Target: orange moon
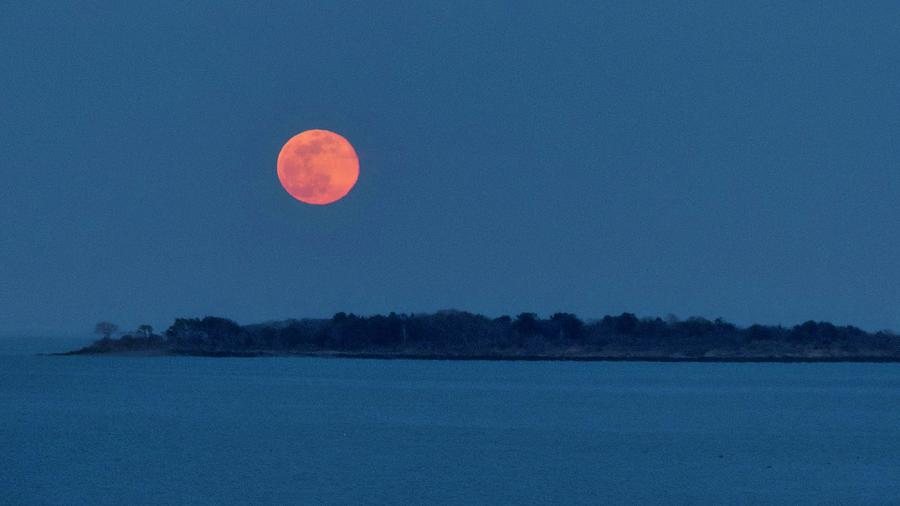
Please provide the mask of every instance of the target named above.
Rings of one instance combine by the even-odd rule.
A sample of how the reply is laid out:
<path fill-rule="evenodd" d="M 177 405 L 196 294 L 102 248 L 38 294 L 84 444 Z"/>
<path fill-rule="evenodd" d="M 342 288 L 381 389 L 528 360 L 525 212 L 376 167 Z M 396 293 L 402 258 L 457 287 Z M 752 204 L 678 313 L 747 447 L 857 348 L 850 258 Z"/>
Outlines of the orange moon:
<path fill-rule="evenodd" d="M 337 201 L 346 196 L 356 183 L 359 175 L 359 163 L 357 155 L 351 144 L 339 134 L 330 131 L 317 129 L 304 131 L 288 140 L 281 149 L 277 161 L 277 174 L 282 185 L 287 192 L 296 199 L 309 204 L 326 205 Z"/>

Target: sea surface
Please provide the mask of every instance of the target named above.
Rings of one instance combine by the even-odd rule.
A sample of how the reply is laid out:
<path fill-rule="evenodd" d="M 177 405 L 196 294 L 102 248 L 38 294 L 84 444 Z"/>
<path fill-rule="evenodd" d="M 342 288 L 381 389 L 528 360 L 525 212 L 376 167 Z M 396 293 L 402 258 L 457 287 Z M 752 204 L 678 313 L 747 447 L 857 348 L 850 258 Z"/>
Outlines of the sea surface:
<path fill-rule="evenodd" d="M 0 339 L 0 505 L 238 504 L 900 504 L 900 364 L 742 364 L 435 361 L 286 358 L 93 357 L 36 356 L 35 352 L 71 349 L 84 341 Z"/>

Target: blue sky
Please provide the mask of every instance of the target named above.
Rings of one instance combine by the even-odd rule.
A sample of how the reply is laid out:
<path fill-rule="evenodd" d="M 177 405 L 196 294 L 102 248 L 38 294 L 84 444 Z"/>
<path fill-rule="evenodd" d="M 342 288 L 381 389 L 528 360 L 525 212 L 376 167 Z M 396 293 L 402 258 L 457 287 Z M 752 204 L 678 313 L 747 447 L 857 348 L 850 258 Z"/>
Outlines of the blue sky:
<path fill-rule="evenodd" d="M 5 6 L 0 25 L 0 231 L 0 332 L 89 331 L 96 320 L 165 325 L 175 316 L 225 315 L 246 322 L 285 317 L 459 308 L 492 314 L 569 310 L 588 318 L 613 313 L 700 315 L 737 321 L 794 324 L 809 318 L 900 330 L 900 226 L 897 219 L 900 166 L 900 5 L 895 3 L 705 2 L 344 2 L 166 2 L 114 3 L 19 2 Z M 302 205 L 282 190 L 274 170 L 279 148 L 290 136 L 312 127 L 333 130 L 351 140 L 360 157 L 360 181 L 346 199 L 327 207 Z"/>

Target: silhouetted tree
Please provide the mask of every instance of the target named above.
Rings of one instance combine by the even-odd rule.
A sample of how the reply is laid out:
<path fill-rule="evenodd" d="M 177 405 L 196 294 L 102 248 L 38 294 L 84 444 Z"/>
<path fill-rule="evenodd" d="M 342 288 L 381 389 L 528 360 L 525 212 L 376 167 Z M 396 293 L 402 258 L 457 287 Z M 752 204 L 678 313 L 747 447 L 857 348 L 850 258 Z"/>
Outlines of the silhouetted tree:
<path fill-rule="evenodd" d="M 536 313 L 524 312 L 518 315 L 512 325 L 515 331 L 524 336 L 536 335 L 540 333 L 540 329 L 538 325 L 538 319 Z"/>
<path fill-rule="evenodd" d="M 118 332 L 119 328 L 116 324 L 107 321 L 98 322 L 95 326 L 95 333 L 103 336 L 103 339 L 110 339 L 112 335 L 116 332 Z"/>
<path fill-rule="evenodd" d="M 559 337 L 562 339 L 579 340 L 583 337 L 582 334 L 584 323 L 573 314 L 569 313 L 562 313 L 558 312 L 551 316 L 551 321 L 555 322 L 559 328 Z"/>
<path fill-rule="evenodd" d="M 601 326 L 604 332 L 607 332 L 613 335 L 626 336 L 634 335 L 640 322 L 634 314 L 625 312 L 618 316 L 605 316 L 601 321 Z"/>

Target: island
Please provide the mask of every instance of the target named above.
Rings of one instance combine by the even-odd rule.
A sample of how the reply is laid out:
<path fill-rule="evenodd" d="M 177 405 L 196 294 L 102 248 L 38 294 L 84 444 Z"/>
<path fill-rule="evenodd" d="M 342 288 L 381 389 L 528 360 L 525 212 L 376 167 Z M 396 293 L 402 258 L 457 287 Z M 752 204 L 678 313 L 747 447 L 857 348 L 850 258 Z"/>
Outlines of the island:
<path fill-rule="evenodd" d="M 531 312 L 493 318 L 464 311 L 445 310 L 426 314 L 397 314 L 361 316 L 340 312 L 329 318 L 305 318 L 244 325 L 222 317 L 178 318 L 161 336 L 144 324 L 132 332 L 119 333 L 116 326 L 107 322 L 98 323 L 96 331 L 103 336 L 88 347 L 62 354 L 71 355 L 128 354 L 133 355 L 184 355 L 218 357 L 289 356 L 479 360 L 610 360 L 661 361 L 900 361 L 900 336 L 890 331 L 868 332 L 853 326 L 839 326 L 826 322 L 809 321 L 790 327 L 757 324 L 741 327 L 721 319 L 640 317 L 630 313 L 584 321 L 570 313 L 556 313 L 546 319 Z"/>

